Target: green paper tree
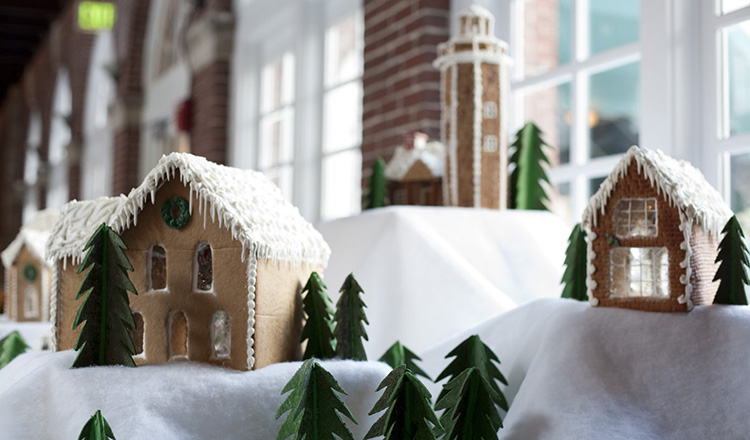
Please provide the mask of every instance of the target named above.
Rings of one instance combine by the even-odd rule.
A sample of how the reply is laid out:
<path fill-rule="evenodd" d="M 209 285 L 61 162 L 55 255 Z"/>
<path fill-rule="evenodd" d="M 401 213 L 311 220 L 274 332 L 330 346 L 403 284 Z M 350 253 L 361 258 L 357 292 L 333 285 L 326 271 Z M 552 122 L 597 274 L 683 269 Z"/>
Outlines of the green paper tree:
<path fill-rule="evenodd" d="M 436 440 L 436 434 L 441 431 L 440 424 L 431 404 L 431 394 L 413 373 L 404 365 L 400 365 L 391 372 L 381 383 L 376 391 L 385 390 L 369 414 L 373 415 L 385 411 L 383 415 L 378 419 L 365 436 L 365 440 L 377 437 L 383 436 L 385 440 L 400 440 L 404 439 L 417 440 Z"/>
<path fill-rule="evenodd" d="M 301 337 L 301 342 L 308 341 L 303 357 L 304 361 L 311 358 L 326 359 L 333 358 L 335 354 L 333 343 L 333 303 L 326 291 L 327 287 L 317 273 L 313 272 L 310 276 L 303 290 L 306 294 L 303 300 L 303 308 L 307 318 Z"/>
<path fill-rule="evenodd" d="M 562 294 L 562 298 L 571 298 L 580 301 L 588 301 L 586 282 L 587 274 L 587 252 L 586 233 L 582 229 L 580 223 L 575 225 L 568 239 L 569 244 L 566 251 L 565 263 L 566 268 L 561 281 L 564 286 Z"/>
<path fill-rule="evenodd" d="M 748 257 L 748 251 L 741 226 L 736 216 L 732 216 L 723 229 L 724 236 L 718 247 L 718 253 L 715 263 L 721 262 L 713 280 L 720 282 L 713 304 L 748 305 L 748 302 L 744 287 L 749 284 L 748 271 L 750 264 Z"/>
<path fill-rule="evenodd" d="M 451 363 L 443 370 L 437 378 L 435 382 L 439 382 L 446 378 L 451 380 L 470 368 L 476 368 L 487 381 L 497 399 L 495 403 L 504 410 L 508 411 L 508 404 L 497 382 L 507 385 L 507 381 L 494 363 L 501 364 L 495 353 L 486 345 L 482 341 L 478 335 L 473 335 L 462 342 L 449 353 L 446 358 L 456 357 Z M 447 395 L 447 389 L 444 388 L 438 396 L 437 404 Z"/>
<path fill-rule="evenodd" d="M 338 301 L 335 316 L 335 325 L 336 351 L 339 358 L 366 361 L 367 357 L 363 345 L 363 340 L 369 340 L 365 328 L 365 324 L 369 324 L 364 310 L 366 306 L 361 297 L 363 291 L 353 275 L 349 273 L 340 290 L 341 295 Z"/>
<path fill-rule="evenodd" d="M 110 426 L 99 410 L 97 410 L 84 426 L 77 440 L 116 440 Z"/>
<path fill-rule="evenodd" d="M 529 122 L 517 132 L 515 143 L 511 145 L 516 148 L 510 159 L 511 163 L 515 165 L 510 177 L 510 200 L 512 209 L 527 210 L 548 210 L 546 203 L 550 201 L 542 182 L 550 183 L 543 163 L 550 164 L 549 160 L 544 150 L 545 143 L 541 137 L 542 132 L 533 122 Z"/>
<path fill-rule="evenodd" d="M 422 359 L 397 340 L 381 357 L 379 361 L 385 363 L 394 368 L 404 365 L 412 372 L 416 375 L 420 375 L 431 381 L 431 378 L 415 363 Z"/>
<path fill-rule="evenodd" d="M 120 236 L 105 224 L 102 224 L 91 237 L 84 249 L 87 252 L 79 269 L 78 274 L 88 270 L 75 299 L 83 299 L 74 321 L 74 329 L 83 325 L 75 346 L 78 353 L 72 368 L 100 365 L 112 365 L 135 366 L 132 357 L 135 353 L 131 332 L 135 326 L 133 315 L 129 305 L 128 292 L 137 293 L 127 274 L 133 268 L 124 252 L 127 248 Z"/>
<path fill-rule="evenodd" d="M 276 419 L 289 412 L 281 427 L 276 440 L 285 440 L 291 437 L 294 440 L 353 440 L 352 433 L 342 419 L 342 415 L 356 424 L 356 419 L 338 394 L 347 394 L 331 374 L 327 371 L 314 359 L 310 359 L 304 362 L 284 388 L 282 394 L 291 392 L 279 408 L 276 414 Z"/>
<path fill-rule="evenodd" d="M 371 175 L 368 182 L 367 192 L 366 192 L 364 209 L 370 209 L 383 207 L 386 205 L 387 185 L 385 174 L 385 170 L 386 166 L 385 161 L 381 158 L 377 158 L 373 166 Z"/>
<path fill-rule="evenodd" d="M 13 331 L 1 340 L 0 341 L 0 368 L 2 368 L 9 364 L 14 359 L 27 351 L 29 347 L 18 331 Z"/>
<path fill-rule="evenodd" d="M 445 431 L 444 440 L 496 440 L 498 431 L 502 426 L 502 420 L 495 404 L 497 395 L 493 388 L 483 375 L 479 369 L 473 367 L 464 371 L 446 384 L 444 388 L 446 392 L 445 397 L 437 402 L 435 410 L 445 410 L 440 420 Z"/>

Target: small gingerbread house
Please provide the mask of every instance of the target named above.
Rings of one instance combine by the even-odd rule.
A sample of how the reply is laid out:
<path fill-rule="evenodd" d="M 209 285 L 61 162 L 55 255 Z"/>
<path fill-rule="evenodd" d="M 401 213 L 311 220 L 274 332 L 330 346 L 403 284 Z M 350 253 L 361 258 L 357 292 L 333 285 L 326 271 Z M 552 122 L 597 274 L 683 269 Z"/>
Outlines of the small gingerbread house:
<path fill-rule="evenodd" d="M 494 16 L 483 7 L 475 5 L 459 14 L 458 34 L 438 47 L 438 56 L 433 65 L 441 71 L 441 140 L 446 147 L 445 175 L 443 179 L 443 201 L 446 206 L 480 207 L 494 209 L 506 209 L 508 204 L 508 117 L 507 108 L 510 78 L 508 72 L 511 61 L 508 55 L 508 44 L 494 36 Z"/>
<path fill-rule="evenodd" d="M 428 142 L 426 134 L 416 132 L 404 135 L 404 145 L 397 147 L 392 158 L 386 166 L 385 175 L 388 181 L 389 200 L 391 205 L 409 205 L 442 206 L 442 184 L 444 153 L 443 145 L 439 142 Z"/>
<path fill-rule="evenodd" d="M 47 245 L 48 253 L 53 261 L 53 317 L 57 350 L 73 349 L 79 329 L 73 329 L 73 323 L 79 304 L 75 298 L 84 274 L 76 274 L 88 237 L 103 222 L 119 233 L 128 247 L 126 254 L 135 268 L 130 277 L 139 294 L 130 296 L 136 327 L 133 335 L 139 364 L 158 363 L 185 360 L 204 362 L 245 370 L 300 358 L 300 336 L 302 324 L 301 289 L 312 271 L 320 271 L 327 263 L 331 251 L 322 237 L 283 196 L 280 190 L 261 173 L 218 165 L 203 158 L 183 153 L 174 153 L 163 157 L 140 185 L 125 196 L 67 203 Z"/>
<path fill-rule="evenodd" d="M 8 318 L 20 322 L 45 322 L 49 320 L 49 305 L 51 282 L 51 266 L 45 256 L 45 243 L 49 236 L 50 232 L 58 217 L 58 210 L 45 210 L 38 212 L 27 224 L 22 227 L 17 236 L 1 254 L 3 264 L 5 268 L 5 290 L 6 296 L 5 313 Z"/>
<path fill-rule="evenodd" d="M 592 305 L 667 312 L 686 312 L 696 305 L 711 304 L 719 284 L 712 282 L 716 269 L 717 244 L 721 230 L 732 214 L 720 195 L 706 180 L 699 171 L 686 162 L 674 160 L 663 153 L 634 146 L 630 148 L 591 200 L 584 213 L 583 226 L 587 232 L 588 248 L 588 294 Z"/>

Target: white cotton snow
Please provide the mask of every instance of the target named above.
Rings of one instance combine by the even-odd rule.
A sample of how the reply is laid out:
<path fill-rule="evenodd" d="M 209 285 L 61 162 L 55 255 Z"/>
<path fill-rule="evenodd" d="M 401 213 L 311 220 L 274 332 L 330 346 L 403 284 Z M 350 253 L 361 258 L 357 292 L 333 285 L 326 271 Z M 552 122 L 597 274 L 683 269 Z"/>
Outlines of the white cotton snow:
<path fill-rule="evenodd" d="M 365 347 L 370 358 L 378 358 L 397 339 L 418 353 L 483 321 L 531 300 L 543 297 L 557 297 L 562 293 L 560 283 L 569 228 L 561 219 L 547 212 L 533 211 L 503 211 L 469 208 L 401 206 L 371 210 L 358 216 L 319 224 L 318 228 L 332 248 L 332 256 L 324 277 L 330 295 L 336 301 L 340 287 L 348 273 L 353 272 L 365 292 L 363 298 L 371 325 L 367 329 L 370 338 Z"/>
<path fill-rule="evenodd" d="M 126 440 L 200 440 L 211 439 L 234 440 L 274 440 L 283 419 L 275 420 L 275 413 L 285 398 L 280 392 L 299 366 L 299 362 L 272 365 L 257 371 L 239 372 L 212 366 L 190 363 L 177 363 L 130 368 L 122 367 L 101 367 L 70 369 L 75 356 L 73 350 L 55 353 L 32 352 L 21 356 L 0 371 L 0 439 L 25 439 L 66 440 L 75 439 L 90 416 L 99 408 L 118 438 Z M 348 361 L 325 361 L 321 364 L 335 376 L 348 395 L 343 397 L 359 424 L 348 423 L 356 439 L 362 438 L 376 418 L 367 415 L 379 396 L 374 390 L 390 370 L 386 364 Z"/>

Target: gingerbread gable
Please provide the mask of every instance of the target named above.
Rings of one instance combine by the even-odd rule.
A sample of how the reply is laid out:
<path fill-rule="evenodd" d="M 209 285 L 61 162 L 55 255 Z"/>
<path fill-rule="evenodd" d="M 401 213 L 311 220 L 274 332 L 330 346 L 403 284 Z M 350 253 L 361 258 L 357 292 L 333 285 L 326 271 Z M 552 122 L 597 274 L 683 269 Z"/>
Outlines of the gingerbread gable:
<path fill-rule="evenodd" d="M 49 266 L 47 259 L 45 257 L 45 244 L 50 235 L 50 231 L 57 220 L 59 213 L 55 210 L 44 210 L 39 212 L 25 225 L 21 229 L 16 237 L 4 251 L 0 255 L 4 266 L 8 268 L 12 265 L 24 246 L 44 265 Z"/>

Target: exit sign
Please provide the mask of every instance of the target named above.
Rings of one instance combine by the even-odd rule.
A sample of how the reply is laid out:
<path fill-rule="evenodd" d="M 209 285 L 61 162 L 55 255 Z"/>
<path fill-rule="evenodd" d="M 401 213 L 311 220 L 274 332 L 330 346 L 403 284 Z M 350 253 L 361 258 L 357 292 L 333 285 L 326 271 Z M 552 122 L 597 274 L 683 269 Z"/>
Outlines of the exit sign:
<path fill-rule="evenodd" d="M 81 1 L 78 7 L 78 28 L 85 31 L 99 31 L 112 29 L 116 18 L 116 14 L 115 5 L 110 2 L 88 1 Z"/>

